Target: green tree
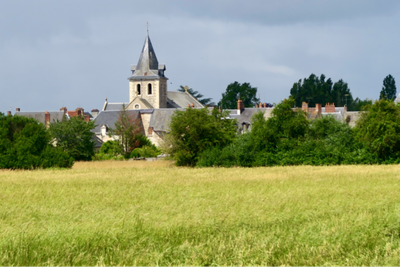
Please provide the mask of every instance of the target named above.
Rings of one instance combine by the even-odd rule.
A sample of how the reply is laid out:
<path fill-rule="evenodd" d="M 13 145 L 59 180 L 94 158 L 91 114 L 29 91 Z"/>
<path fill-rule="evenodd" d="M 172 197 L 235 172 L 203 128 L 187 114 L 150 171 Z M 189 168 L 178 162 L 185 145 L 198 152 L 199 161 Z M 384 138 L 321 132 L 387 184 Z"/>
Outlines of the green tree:
<path fill-rule="evenodd" d="M 222 97 L 218 104 L 222 109 L 237 109 L 237 102 L 239 98 L 242 100 L 245 107 L 252 107 L 256 105 L 260 100 L 256 96 L 257 92 L 257 88 L 250 85 L 250 83 L 243 83 L 241 84 L 236 81 L 228 85 L 226 89 L 226 92 L 222 94 Z"/>
<path fill-rule="evenodd" d="M 166 146 L 170 155 L 177 160 L 176 164 L 179 166 L 195 166 L 198 159 L 198 154 L 210 147 L 224 147 L 234 139 L 236 135 L 236 120 L 226 119 L 228 114 L 224 112 L 220 114 L 216 108 L 211 113 L 207 108 L 199 109 L 188 108 L 184 111 L 175 111 L 171 118 L 170 125 L 170 131 L 166 138 Z"/>
<path fill-rule="evenodd" d="M 373 104 L 373 101 L 367 98 L 367 99 L 362 100 L 357 97 L 353 102 L 351 106 L 352 108 L 352 110 L 358 111 L 362 111 L 367 108 Z"/>
<path fill-rule="evenodd" d="M 0 113 L 0 168 L 15 169 L 27 169 L 57 167 L 71 167 L 73 163 L 73 159 L 65 152 L 52 146 L 50 143 L 50 137 L 43 124 L 34 119 L 16 115 L 14 116 L 9 115 L 5 116 Z"/>
<path fill-rule="evenodd" d="M 351 106 L 353 101 L 353 98 L 347 83 L 341 79 L 337 82 L 333 83 L 331 79 L 326 79 L 326 76 L 323 74 L 319 77 L 312 73 L 309 77 L 294 83 L 290 91 L 290 95 L 295 101 L 295 106 L 301 107 L 302 102 L 307 102 L 310 106 L 314 106 L 318 103 L 324 106 L 328 103 L 335 103 L 336 106 L 346 106 L 350 107 L 349 110 L 352 110 Z"/>
<path fill-rule="evenodd" d="M 356 124 L 355 130 L 356 134 L 356 139 L 365 147 L 379 158 L 385 160 L 389 158 L 396 158 L 400 157 L 400 107 L 395 105 L 394 102 L 383 99 L 375 102 L 366 112 L 362 113 Z"/>
<path fill-rule="evenodd" d="M 268 128 L 277 135 L 277 138 L 282 139 L 297 139 L 303 137 L 307 131 L 309 126 L 309 122 L 305 114 L 301 109 L 293 110 L 292 107 L 294 105 L 294 101 L 293 97 L 288 99 L 285 99 L 275 107 L 271 114 L 272 115 L 267 121 L 267 128 Z"/>
<path fill-rule="evenodd" d="M 83 116 L 77 116 L 69 119 L 64 118 L 62 121 L 58 121 L 55 123 L 50 124 L 49 130 L 51 135 L 55 142 L 56 146 L 61 148 L 65 151 L 77 161 L 86 161 L 91 160 L 94 153 L 94 133 L 91 131 L 95 128 L 95 124 L 93 121 L 85 122 Z"/>
<path fill-rule="evenodd" d="M 208 105 L 209 106 L 214 106 L 215 104 L 212 100 L 212 98 L 202 98 L 205 96 L 203 95 L 197 91 L 193 90 L 192 88 L 188 88 L 188 93 L 189 93 L 195 98 L 204 106 Z M 185 90 L 184 86 L 181 85 L 178 91 L 183 92 L 185 92 Z"/>
<path fill-rule="evenodd" d="M 385 99 L 390 101 L 394 101 L 396 97 L 397 93 L 396 87 L 395 80 L 393 76 L 389 74 L 389 75 L 385 77 L 383 81 L 383 85 L 382 89 L 380 93 L 380 98 L 378 99 Z"/>
<path fill-rule="evenodd" d="M 123 154 L 127 158 L 129 157 L 132 151 L 136 148 L 141 146 L 139 137 L 142 133 L 142 129 L 140 123 L 140 118 L 136 112 L 137 117 L 127 113 L 125 105 L 123 105 L 123 109 L 120 112 L 119 118 L 115 124 L 115 128 L 112 132 L 119 136 L 119 140 Z"/>

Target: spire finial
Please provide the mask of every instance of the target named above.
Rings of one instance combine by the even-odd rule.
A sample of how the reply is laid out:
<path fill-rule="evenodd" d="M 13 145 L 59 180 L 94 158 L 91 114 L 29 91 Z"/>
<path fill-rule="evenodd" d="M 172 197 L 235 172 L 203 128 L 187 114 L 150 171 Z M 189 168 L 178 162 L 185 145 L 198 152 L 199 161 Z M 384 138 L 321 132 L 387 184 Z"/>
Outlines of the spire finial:
<path fill-rule="evenodd" d="M 149 35 L 149 23 L 147 21 L 147 35 Z"/>

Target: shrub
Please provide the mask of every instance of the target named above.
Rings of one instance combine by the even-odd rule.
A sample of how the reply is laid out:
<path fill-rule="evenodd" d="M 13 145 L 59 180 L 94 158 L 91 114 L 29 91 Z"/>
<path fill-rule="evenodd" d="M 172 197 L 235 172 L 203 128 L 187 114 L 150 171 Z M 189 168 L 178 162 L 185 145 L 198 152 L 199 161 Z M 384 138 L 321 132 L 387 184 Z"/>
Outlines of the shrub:
<path fill-rule="evenodd" d="M 170 125 L 170 132 L 167 136 L 168 148 L 168 153 L 175 159 L 178 166 L 195 166 L 198 160 L 199 155 L 204 151 L 214 147 L 224 147 L 233 141 L 236 135 L 236 131 L 235 120 L 227 119 L 228 114 L 219 112 L 215 109 L 211 112 L 206 108 L 200 109 L 188 108 L 184 111 L 180 111 L 178 110 L 172 115 Z"/>
<path fill-rule="evenodd" d="M 46 130 L 44 125 L 34 119 L 16 115 L 14 116 L 5 116 L 0 113 L 0 168 L 13 169 L 30 169 L 56 167 L 71 167 L 73 164 L 73 160 L 67 152 L 65 152 L 61 149 L 53 147 L 50 143 L 50 136 Z"/>
<path fill-rule="evenodd" d="M 137 148 L 133 150 L 130 156 L 132 158 L 136 158 L 140 157 L 147 158 L 156 157 L 161 154 L 161 151 L 157 149 L 154 145 L 151 144 L 150 146 L 146 145 L 140 148 Z"/>

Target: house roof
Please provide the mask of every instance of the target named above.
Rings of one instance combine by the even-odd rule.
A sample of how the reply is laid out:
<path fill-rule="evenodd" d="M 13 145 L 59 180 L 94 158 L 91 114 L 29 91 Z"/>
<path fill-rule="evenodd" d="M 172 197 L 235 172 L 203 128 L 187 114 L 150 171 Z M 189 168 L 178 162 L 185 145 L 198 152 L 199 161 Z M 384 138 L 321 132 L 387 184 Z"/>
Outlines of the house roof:
<path fill-rule="evenodd" d="M 124 102 L 118 103 L 112 103 L 106 102 L 105 106 L 103 111 L 121 111 L 123 109 L 123 105 L 128 106 L 129 103 L 122 103 Z"/>
<path fill-rule="evenodd" d="M 118 120 L 121 111 L 120 110 L 116 111 L 115 110 L 111 111 L 103 111 L 99 113 L 99 114 L 95 119 L 95 125 L 96 125 L 93 131 L 96 133 L 100 133 L 102 131 L 100 130 L 102 125 L 105 125 L 110 128 L 115 128 L 115 124 Z M 135 120 L 140 117 L 140 111 L 138 110 L 126 110 L 127 115 L 131 117 L 134 121 Z"/>
<path fill-rule="evenodd" d="M 238 124 L 240 125 L 244 123 L 249 124 L 251 123 L 251 120 L 252 116 L 258 112 L 262 112 L 264 113 L 264 117 L 270 117 L 270 113 L 272 112 L 273 108 L 245 108 L 241 114 L 237 114 L 237 109 L 229 110 L 230 112 L 230 117 L 234 119 L 237 119 Z"/>
<path fill-rule="evenodd" d="M 189 93 L 176 91 L 167 91 L 167 107 L 170 108 L 184 108 L 188 107 L 188 105 L 194 104 L 195 109 L 196 108 L 203 108 L 204 106 L 195 98 Z"/>
<path fill-rule="evenodd" d="M 150 120 L 149 127 L 153 127 L 154 132 L 155 131 L 162 131 L 167 132 L 169 131 L 169 127 L 170 119 L 172 115 L 177 109 L 168 108 L 166 109 L 154 109 L 153 113 Z M 179 109 L 182 110 L 184 109 Z"/>
<path fill-rule="evenodd" d="M 15 115 L 28 117 L 29 118 L 33 118 L 44 124 L 45 124 L 45 114 L 46 112 L 42 111 L 44 112 L 16 112 Z M 50 114 L 50 122 L 53 122 L 62 121 L 64 117 L 64 112 L 62 111 L 51 111 L 47 112 Z"/>

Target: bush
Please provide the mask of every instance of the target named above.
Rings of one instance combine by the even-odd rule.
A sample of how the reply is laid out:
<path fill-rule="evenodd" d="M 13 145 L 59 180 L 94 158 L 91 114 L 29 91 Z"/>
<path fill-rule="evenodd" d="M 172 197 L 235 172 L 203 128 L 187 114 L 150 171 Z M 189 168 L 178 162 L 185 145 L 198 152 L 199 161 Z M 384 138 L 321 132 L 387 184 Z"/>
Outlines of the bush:
<path fill-rule="evenodd" d="M 52 137 L 55 140 L 56 146 L 60 147 L 70 155 L 76 160 L 85 160 L 83 161 L 91 160 L 94 153 L 94 133 L 90 130 L 94 130 L 95 125 L 93 121 L 86 122 L 82 116 L 77 116 L 50 124 L 49 130 Z"/>
<path fill-rule="evenodd" d="M 364 113 L 361 116 L 357 122 L 355 127 L 356 139 L 362 146 L 366 148 L 368 152 L 374 154 L 380 162 L 395 162 L 400 156 L 400 107 L 389 101 L 382 99 L 377 101 Z"/>
<path fill-rule="evenodd" d="M 137 148 L 133 150 L 130 156 L 132 158 L 140 158 L 138 157 L 147 158 L 156 157 L 161 154 L 161 151 L 157 149 L 154 145 L 151 144 L 150 146 L 146 145 L 140 148 Z"/>
<path fill-rule="evenodd" d="M 46 130 L 44 125 L 33 119 L 17 115 L 13 116 L 5 116 L 0 113 L 0 168 L 13 169 L 30 169 L 56 167 L 71 167 L 73 164 L 73 160 L 68 153 L 58 148 L 53 147 L 50 143 L 51 138 Z"/>
<path fill-rule="evenodd" d="M 195 166 L 201 153 L 214 147 L 218 147 L 223 148 L 232 142 L 236 135 L 236 131 L 235 120 L 227 119 L 228 114 L 219 112 L 215 109 L 211 112 L 206 108 L 200 109 L 188 108 L 184 111 L 180 111 L 178 110 L 172 115 L 170 125 L 170 132 L 167 136 L 168 148 L 168 153 L 175 159 L 178 166 Z"/>

